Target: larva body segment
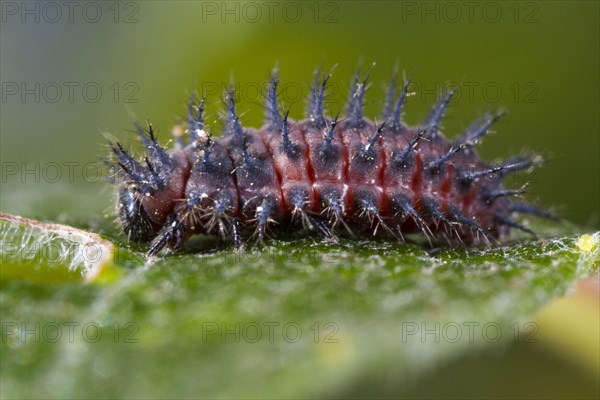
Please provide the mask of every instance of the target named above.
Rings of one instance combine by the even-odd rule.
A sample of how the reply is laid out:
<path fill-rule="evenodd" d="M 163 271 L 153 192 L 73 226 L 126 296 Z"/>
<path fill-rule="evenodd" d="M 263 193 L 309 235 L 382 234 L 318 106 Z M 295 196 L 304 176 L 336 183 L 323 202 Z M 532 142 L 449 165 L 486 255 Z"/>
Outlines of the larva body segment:
<path fill-rule="evenodd" d="M 274 167 L 278 177 L 283 200 L 283 213 L 302 217 L 307 210 L 313 210 L 315 203 L 315 199 L 307 162 L 308 149 L 300 126 L 296 125 L 291 126 L 286 117 L 281 135 L 276 129 L 264 129 L 260 131 L 262 137 L 267 146 L 267 150 L 272 156 Z"/>
<path fill-rule="evenodd" d="M 435 105 L 422 125 L 410 128 L 401 119 L 409 82 L 405 82 L 397 98 L 393 78 L 380 124 L 363 117 L 363 104 L 368 80 L 359 81 L 357 74 L 352 85 L 345 118 L 326 118 L 322 111 L 329 76 L 316 72 L 309 100 L 306 120 L 295 122 L 279 110 L 277 96 L 278 77 L 274 71 L 266 95 L 266 124 L 259 130 L 241 127 L 232 90 L 227 93 L 225 136 L 216 139 L 204 131 L 204 99 L 197 106 L 193 95 L 190 100 L 188 122 L 189 144 L 169 153 L 158 144 L 150 124 L 147 131 L 136 125 L 147 153 L 143 161 L 138 161 L 118 143 L 111 145 L 116 159 L 115 166 L 121 178 L 119 189 L 119 216 L 125 233 L 133 240 L 151 244 L 148 255 L 155 255 L 165 247 L 177 249 L 192 235 L 200 233 L 214 234 L 232 242 L 237 249 L 242 245 L 244 231 L 251 230 L 260 242 L 272 226 L 287 231 L 299 228 L 318 231 L 326 239 L 335 240 L 337 231 L 346 231 L 349 235 L 382 233 L 402 240 L 405 233 L 422 232 L 429 239 L 444 239 L 450 243 L 488 243 L 506 234 L 511 227 L 531 232 L 510 217 L 516 212 L 554 218 L 552 214 L 533 206 L 508 200 L 510 196 L 522 194 L 524 190 L 507 190 L 502 187 L 501 178 L 512 172 L 531 168 L 539 162 L 537 157 L 519 157 L 504 163 L 490 165 L 480 160 L 472 149 L 503 113 L 488 113 L 474 123 L 455 141 L 449 142 L 440 132 L 439 125 L 452 95 L 448 93 Z"/>
<path fill-rule="evenodd" d="M 231 173 L 233 165 L 226 148 L 221 143 L 216 142 L 205 148 L 201 142 L 197 141 L 184 150 L 192 166 L 185 190 L 184 201 L 180 202 L 175 210 L 180 219 L 184 221 L 183 230 L 191 235 L 199 233 L 204 230 L 208 233 L 215 233 L 220 227 L 218 223 L 220 218 L 224 218 L 232 210 L 238 210 L 238 196 L 236 183 Z"/>

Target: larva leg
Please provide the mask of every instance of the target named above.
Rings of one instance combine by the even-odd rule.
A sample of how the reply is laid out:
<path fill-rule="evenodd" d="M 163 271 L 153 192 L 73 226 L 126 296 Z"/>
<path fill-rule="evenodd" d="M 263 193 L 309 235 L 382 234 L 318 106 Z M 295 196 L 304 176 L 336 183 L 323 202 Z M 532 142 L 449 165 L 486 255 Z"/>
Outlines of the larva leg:
<path fill-rule="evenodd" d="M 183 223 L 175 219 L 164 227 L 159 233 L 155 239 L 152 243 L 150 248 L 146 254 L 146 257 L 152 257 L 156 255 L 163 249 L 168 246 L 169 247 L 175 249 L 181 246 L 183 242 Z"/>
<path fill-rule="evenodd" d="M 323 238 L 333 242 L 337 242 L 338 240 L 337 236 L 333 232 L 327 225 L 323 220 L 316 216 L 308 214 L 306 216 L 310 222 L 313 227 L 320 233 Z"/>
<path fill-rule="evenodd" d="M 232 239 L 233 239 L 234 248 L 236 251 L 240 251 L 243 247 L 243 242 L 241 234 L 241 225 L 239 220 L 234 218 L 231 222 Z"/>
<path fill-rule="evenodd" d="M 269 197 L 265 197 L 262 202 L 260 206 L 256 208 L 256 218 L 257 224 L 256 233 L 258 236 L 258 241 L 261 242 L 265 239 L 266 235 L 267 227 L 269 222 L 276 222 L 272 219 L 272 215 L 276 208 L 275 200 Z"/>

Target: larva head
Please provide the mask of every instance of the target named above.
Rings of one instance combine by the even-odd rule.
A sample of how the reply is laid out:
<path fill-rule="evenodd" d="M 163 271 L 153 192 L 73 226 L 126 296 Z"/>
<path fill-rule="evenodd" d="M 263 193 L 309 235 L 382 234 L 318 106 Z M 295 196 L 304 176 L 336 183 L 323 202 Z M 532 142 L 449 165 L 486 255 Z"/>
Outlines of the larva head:
<path fill-rule="evenodd" d="M 181 151 L 170 153 L 158 144 L 151 125 L 148 123 L 148 132 L 144 131 L 136 122 L 136 127 L 142 142 L 147 150 L 144 159 L 139 161 L 118 142 L 111 144 L 117 168 L 117 176 L 120 181 L 118 193 L 118 207 L 119 218 L 124 231 L 131 240 L 142 242 L 150 242 L 165 224 L 175 205 L 184 196 L 184 188 L 190 165 L 185 153 Z"/>
<path fill-rule="evenodd" d="M 118 211 L 119 219 L 124 231 L 127 235 L 129 239 L 138 242 L 148 242 L 158 233 L 158 227 L 152 222 L 140 200 L 139 194 L 136 193 L 130 188 L 123 184 L 119 189 L 118 194 Z"/>

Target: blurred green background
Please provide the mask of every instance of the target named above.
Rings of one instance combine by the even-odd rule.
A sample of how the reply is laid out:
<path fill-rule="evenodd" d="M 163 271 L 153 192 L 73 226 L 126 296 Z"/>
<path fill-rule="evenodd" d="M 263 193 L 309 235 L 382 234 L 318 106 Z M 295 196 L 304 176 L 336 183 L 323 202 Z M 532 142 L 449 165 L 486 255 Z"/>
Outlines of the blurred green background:
<path fill-rule="evenodd" d="M 544 206 L 555 207 L 561 215 L 580 226 L 599 227 L 599 23 L 598 1 L 498 2 L 491 3 L 374 1 L 321 2 L 149 2 L 79 2 L 71 9 L 62 3 L 2 2 L 1 53 L 2 102 L 1 107 L 2 211 L 55 220 L 99 215 L 111 208 L 111 191 L 98 179 L 97 162 L 107 151 L 101 132 L 107 131 L 128 142 L 135 140 L 126 130 L 130 129 L 129 113 L 150 118 L 160 130 L 160 139 L 167 142 L 171 126 L 184 114 L 186 98 L 192 88 L 208 89 L 213 130 L 217 130 L 222 88 L 234 77 L 239 84 L 242 119 L 246 125 L 260 125 L 263 115 L 259 90 L 275 62 L 279 62 L 286 99 L 293 103 L 292 116 L 301 117 L 313 70 L 318 64 L 327 69 L 338 62 L 328 108 L 334 113 L 341 109 L 352 73 L 361 60 L 365 68 L 374 61 L 366 114 L 379 116 L 386 82 L 396 63 L 409 74 L 414 71 L 415 91 L 406 108 L 406 121 L 418 124 L 446 83 L 458 83 L 461 87 L 444 123 L 446 134 L 453 136 L 486 110 L 505 106 L 511 113 L 494 128 L 498 134 L 486 139 L 480 153 L 489 161 L 527 150 L 543 153 L 550 161 L 534 175 L 516 177 L 509 185 L 519 186 L 528 180 L 531 197 Z"/>

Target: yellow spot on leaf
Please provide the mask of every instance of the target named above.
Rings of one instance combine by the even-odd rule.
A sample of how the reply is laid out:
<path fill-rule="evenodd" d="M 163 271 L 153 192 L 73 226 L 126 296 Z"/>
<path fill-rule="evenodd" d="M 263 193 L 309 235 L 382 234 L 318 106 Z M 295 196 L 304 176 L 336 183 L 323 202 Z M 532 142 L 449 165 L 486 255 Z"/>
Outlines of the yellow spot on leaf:
<path fill-rule="evenodd" d="M 593 251 L 595 247 L 597 247 L 600 241 L 600 237 L 597 233 L 593 235 L 585 234 L 578 238 L 576 243 L 580 250 L 587 253 Z"/>

